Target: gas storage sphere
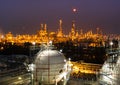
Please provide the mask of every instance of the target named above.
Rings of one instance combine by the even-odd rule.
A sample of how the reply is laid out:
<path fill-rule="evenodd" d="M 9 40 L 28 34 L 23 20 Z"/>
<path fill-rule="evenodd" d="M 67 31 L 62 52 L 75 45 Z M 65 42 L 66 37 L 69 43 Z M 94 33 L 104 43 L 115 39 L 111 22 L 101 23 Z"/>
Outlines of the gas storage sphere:
<path fill-rule="evenodd" d="M 36 56 L 35 63 L 35 68 L 34 72 L 35 78 L 36 81 L 41 83 L 44 84 L 55 84 L 57 78 L 58 80 L 59 78 L 62 74 L 62 72 L 66 70 L 65 66 L 66 64 L 64 55 L 60 52 L 56 50 L 47 49 L 39 52 L 38 53 Z"/>

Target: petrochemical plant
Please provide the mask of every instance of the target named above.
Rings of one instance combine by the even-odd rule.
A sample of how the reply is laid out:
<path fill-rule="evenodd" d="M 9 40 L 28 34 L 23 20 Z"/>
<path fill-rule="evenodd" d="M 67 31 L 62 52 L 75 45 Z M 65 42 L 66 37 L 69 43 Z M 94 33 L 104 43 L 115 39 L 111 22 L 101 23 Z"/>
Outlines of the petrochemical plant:
<path fill-rule="evenodd" d="M 10 32 L 6 34 L 0 34 L 0 52 L 4 55 L 0 55 L 1 56 L 1 60 L 3 64 L 1 64 L 2 70 L 1 68 L 0 76 L 5 76 L 2 81 L 2 79 L 1 78 L 0 84 L 7 85 L 10 83 L 12 83 L 8 85 L 16 85 L 21 83 L 21 81 L 23 85 L 30 85 L 28 84 L 35 85 L 72 85 L 73 83 L 76 79 L 80 81 L 77 81 L 78 85 L 83 85 L 87 84 L 92 85 L 119 85 L 120 74 L 119 69 L 120 71 L 120 44 L 119 39 L 120 41 L 120 36 L 108 35 L 104 35 L 100 29 L 96 27 L 96 33 L 95 33 L 91 30 L 85 33 L 84 33 L 82 29 L 79 31 L 76 30 L 76 26 L 74 21 L 72 22 L 72 26 L 70 31 L 67 36 L 64 34 L 62 24 L 62 20 L 59 20 L 59 28 L 57 32 L 48 32 L 47 28 L 47 24 L 41 24 L 40 26 L 40 30 L 36 33 L 38 34 L 31 35 L 27 34 L 23 35 L 17 35 L 15 36 Z M 24 55 L 17 55 L 17 57 L 13 57 L 16 52 L 17 54 L 22 53 L 26 55 L 22 56 Z M 27 62 L 27 57 L 30 62 L 28 63 L 23 66 L 24 62 Z M 16 67 L 13 70 L 12 68 L 15 67 L 11 65 L 15 64 L 15 63 L 17 63 Z M 52 44 L 52 42 L 58 47 L 55 48 Z M 63 51 L 58 48 L 63 48 L 64 53 L 61 52 Z M 104 64 L 101 62 L 105 60 Z M 7 58 L 5 55 L 3 54 L 7 54 Z M 3 69 L 6 72 L 2 72 Z M 13 84 L 17 82 L 19 82 L 17 84 Z M 106 52 L 106 49 L 110 49 L 108 50 Z M 72 59 L 74 61 L 69 61 Z M 83 61 L 88 61 L 87 63 Z M 18 75 L 14 77 L 13 78 L 14 75 Z M 74 81 L 69 81 L 73 79 Z M 18 66 L 20 67 L 18 69 L 17 66 Z M 16 49 L 13 48 L 18 48 Z M 94 62 L 96 61 L 97 63 Z"/>
<path fill-rule="evenodd" d="M 47 43 L 50 40 L 54 42 L 55 43 L 62 42 L 66 42 L 68 41 L 77 42 L 85 40 L 83 39 L 87 40 L 85 39 L 90 40 L 94 41 L 93 42 L 93 43 L 89 45 L 91 46 L 102 46 L 104 45 L 104 41 L 110 37 L 110 36 L 103 35 L 102 30 L 100 28 L 96 28 L 96 32 L 94 34 L 92 30 L 90 30 L 85 33 L 83 29 L 78 30 L 76 30 L 80 28 L 77 28 L 75 23 L 73 20 L 70 32 L 68 30 L 68 34 L 66 34 L 68 35 L 64 34 L 64 31 L 62 25 L 63 24 L 62 20 L 59 20 L 59 27 L 57 32 L 48 32 L 47 25 L 48 24 L 41 24 L 40 26 L 40 30 L 36 32 L 38 33 L 31 35 L 27 34 L 19 35 L 21 34 L 14 35 L 10 32 L 9 32 L 6 34 L 0 34 L 0 42 L 5 42 L 3 43 L 10 42 L 13 44 L 15 43 L 18 44 L 22 44 L 28 42 L 32 43 L 33 42 L 39 43 L 39 44 L 43 43 Z M 119 36 L 116 37 L 117 36 L 114 36 L 118 39 L 119 39 Z M 100 45 L 99 42 L 102 42 Z"/>

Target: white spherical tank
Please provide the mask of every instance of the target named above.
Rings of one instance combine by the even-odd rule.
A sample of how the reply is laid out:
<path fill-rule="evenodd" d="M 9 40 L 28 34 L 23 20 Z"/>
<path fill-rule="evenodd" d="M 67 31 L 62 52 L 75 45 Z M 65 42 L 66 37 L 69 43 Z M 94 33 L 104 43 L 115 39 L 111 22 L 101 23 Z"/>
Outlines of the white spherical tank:
<path fill-rule="evenodd" d="M 46 49 L 47 50 L 40 51 L 37 55 L 35 61 L 34 77 L 35 81 L 39 83 L 46 84 L 55 84 L 55 83 L 60 81 L 65 74 L 64 72 L 66 72 L 67 68 L 66 61 L 64 55 L 60 52 L 56 50 Z"/>

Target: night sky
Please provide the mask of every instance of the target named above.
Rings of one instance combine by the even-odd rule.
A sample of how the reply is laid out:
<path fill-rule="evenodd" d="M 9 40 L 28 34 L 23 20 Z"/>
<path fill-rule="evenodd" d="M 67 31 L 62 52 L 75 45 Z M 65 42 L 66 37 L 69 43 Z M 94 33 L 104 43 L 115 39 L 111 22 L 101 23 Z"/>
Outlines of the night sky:
<path fill-rule="evenodd" d="M 0 32 L 5 33 L 9 32 L 10 31 L 14 34 L 36 34 L 37 32 L 40 28 L 40 24 L 42 23 L 46 23 L 48 26 L 48 31 L 57 31 L 57 30 L 59 27 L 59 19 L 62 19 L 63 21 L 63 27 L 64 33 L 68 34 L 68 30 L 69 32 L 71 28 L 72 21 L 75 20 L 77 29 L 79 32 L 82 28 L 84 33 L 85 32 L 91 29 L 95 32 L 96 28 L 98 27 L 102 29 L 103 31 L 103 33 L 107 33 L 120 34 L 120 0 L 0 0 Z M 78 9 L 77 10 L 77 12 L 75 13 L 71 10 L 74 8 Z"/>

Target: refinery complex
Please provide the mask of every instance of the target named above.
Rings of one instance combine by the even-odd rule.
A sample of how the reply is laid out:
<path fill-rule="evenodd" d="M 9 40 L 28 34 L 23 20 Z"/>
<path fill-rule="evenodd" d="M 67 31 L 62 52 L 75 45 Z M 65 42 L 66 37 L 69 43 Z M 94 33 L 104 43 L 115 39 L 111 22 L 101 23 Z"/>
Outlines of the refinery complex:
<path fill-rule="evenodd" d="M 120 36 L 118 35 L 112 35 L 114 34 L 108 35 L 104 34 L 100 28 L 96 28 L 96 32 L 92 33 L 94 32 L 91 30 L 90 30 L 86 32 L 82 32 L 84 31 L 83 29 L 79 30 L 77 30 L 78 28 L 76 26 L 75 22 L 73 21 L 71 26 L 71 30 L 67 32 L 69 33 L 67 34 L 68 35 L 64 34 L 64 30 L 62 26 L 63 22 L 62 20 L 59 20 L 59 27 L 57 31 L 58 32 L 48 32 L 47 25 L 48 24 L 41 24 L 40 26 L 40 30 L 38 30 L 36 34 L 31 35 L 27 34 L 19 35 L 21 34 L 14 35 L 10 32 L 9 32 L 6 34 L 0 34 L 0 42 L 5 42 L 3 43 L 10 42 L 13 44 L 15 43 L 20 44 L 22 44 L 28 42 L 33 43 L 33 42 L 41 44 L 42 43 L 46 43 L 51 40 L 52 42 L 53 40 L 53 43 L 65 42 L 69 41 L 78 42 L 84 42 L 85 40 L 92 41 L 92 43 L 88 45 L 93 46 L 104 46 L 105 44 L 104 42 L 109 39 L 114 39 L 114 38 L 119 40 L 120 38 Z"/>
<path fill-rule="evenodd" d="M 27 34 L 20 35 L 14 35 L 10 32 L 6 34 L 0 34 L 0 54 L 1 52 L 0 58 L 1 56 L 0 65 L 0 79 L 1 77 L 0 84 L 3 85 L 119 85 L 119 67 L 120 61 L 119 63 L 120 57 L 119 59 L 120 53 L 120 35 L 112 35 L 114 34 L 108 35 L 104 34 L 100 28 L 96 28 L 96 33 L 91 30 L 87 32 L 83 32 L 83 30 L 77 30 L 75 22 L 73 21 L 71 25 L 71 29 L 68 33 L 68 35 L 64 34 L 64 30 L 62 26 L 63 22 L 62 20 L 59 20 L 59 27 L 57 32 L 48 32 L 47 25 L 48 24 L 41 24 L 40 26 L 40 30 L 38 30 L 36 34 L 31 35 Z"/>
<path fill-rule="evenodd" d="M 120 85 L 120 0 L 0 0 L 0 85 Z"/>

